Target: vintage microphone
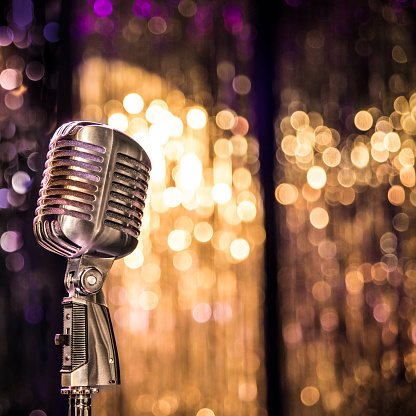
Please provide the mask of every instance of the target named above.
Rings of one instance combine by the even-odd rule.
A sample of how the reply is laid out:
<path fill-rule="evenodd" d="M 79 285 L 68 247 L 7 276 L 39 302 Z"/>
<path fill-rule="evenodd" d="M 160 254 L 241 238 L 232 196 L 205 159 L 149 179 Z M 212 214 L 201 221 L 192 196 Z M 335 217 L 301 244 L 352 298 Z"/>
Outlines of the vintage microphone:
<path fill-rule="evenodd" d="M 61 373 L 61 393 L 69 395 L 69 416 L 91 416 L 91 394 L 99 391 L 96 386 L 105 386 L 120 383 L 118 355 L 109 313 L 102 290 L 103 283 L 115 259 L 126 256 L 134 250 L 137 244 L 145 202 L 151 164 L 147 155 L 140 145 L 128 136 L 103 124 L 82 121 L 63 124 L 55 133 L 50 142 L 34 223 L 34 233 L 39 244 L 49 250 L 68 258 L 64 283 L 69 296 L 63 299 L 63 333 L 55 336 L 55 344 L 63 346 L 63 363 Z"/>

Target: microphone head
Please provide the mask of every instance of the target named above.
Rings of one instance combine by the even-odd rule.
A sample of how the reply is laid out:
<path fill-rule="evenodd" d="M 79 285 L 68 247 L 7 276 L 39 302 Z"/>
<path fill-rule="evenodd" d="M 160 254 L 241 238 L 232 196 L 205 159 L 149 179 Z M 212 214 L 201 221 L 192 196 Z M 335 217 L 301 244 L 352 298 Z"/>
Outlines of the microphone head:
<path fill-rule="evenodd" d="M 50 142 L 34 222 L 34 234 L 39 244 L 48 250 L 69 258 L 79 257 L 84 254 L 97 257 L 123 257 L 133 251 L 137 245 L 148 185 L 151 163 L 143 148 L 130 137 L 105 125 L 92 122 L 78 121 L 65 124 L 58 128 Z"/>

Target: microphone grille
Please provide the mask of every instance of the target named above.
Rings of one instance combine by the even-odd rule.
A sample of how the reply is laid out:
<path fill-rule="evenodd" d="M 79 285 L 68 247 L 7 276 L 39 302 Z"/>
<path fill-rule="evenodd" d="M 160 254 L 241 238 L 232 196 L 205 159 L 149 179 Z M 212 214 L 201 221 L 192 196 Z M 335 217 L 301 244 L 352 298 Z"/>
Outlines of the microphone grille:
<path fill-rule="evenodd" d="M 141 224 L 150 174 L 150 167 L 136 159 L 121 153 L 117 153 L 116 161 L 111 184 L 107 209 L 105 215 L 104 224 L 109 227 L 117 229 L 138 239 Z"/>

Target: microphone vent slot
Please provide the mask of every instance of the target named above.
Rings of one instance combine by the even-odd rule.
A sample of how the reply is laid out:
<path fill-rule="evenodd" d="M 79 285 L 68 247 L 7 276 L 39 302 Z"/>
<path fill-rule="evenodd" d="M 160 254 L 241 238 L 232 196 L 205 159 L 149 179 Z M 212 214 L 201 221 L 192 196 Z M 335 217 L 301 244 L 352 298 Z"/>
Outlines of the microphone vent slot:
<path fill-rule="evenodd" d="M 58 134 L 55 140 L 51 142 L 45 166 L 44 176 L 36 211 L 36 215 L 66 215 L 85 220 L 90 221 L 92 217 L 90 213 L 93 209 L 94 194 L 99 188 L 94 184 L 100 182 L 101 165 L 104 159 L 100 154 L 105 153 L 105 148 L 94 144 L 74 140 Z M 64 134 L 72 134 L 84 126 L 78 124 L 70 123 L 59 133 Z"/>
<path fill-rule="evenodd" d="M 72 305 L 72 322 L 71 347 L 71 364 L 72 370 L 74 370 L 87 362 L 87 331 L 86 312 L 87 314 L 86 306 L 74 303 Z"/>
<path fill-rule="evenodd" d="M 124 154 L 118 153 L 112 180 L 106 214 L 104 224 L 134 237 L 137 239 L 140 233 L 141 220 L 143 213 L 148 185 L 150 177 L 150 167 L 139 161 Z"/>

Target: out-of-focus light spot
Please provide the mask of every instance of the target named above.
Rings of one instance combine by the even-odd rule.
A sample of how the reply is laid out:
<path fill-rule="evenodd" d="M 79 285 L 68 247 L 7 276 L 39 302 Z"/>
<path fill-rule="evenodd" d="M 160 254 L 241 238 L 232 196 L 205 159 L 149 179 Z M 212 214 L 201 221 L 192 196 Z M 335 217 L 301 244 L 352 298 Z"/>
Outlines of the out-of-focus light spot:
<path fill-rule="evenodd" d="M 47 416 L 47 415 L 44 411 L 37 409 L 35 410 L 34 410 L 28 415 L 31 416 Z"/>
<path fill-rule="evenodd" d="M 388 199 L 390 203 L 394 205 L 399 206 L 403 204 L 405 200 L 405 192 L 403 187 L 399 185 L 394 185 L 389 189 L 388 194 Z"/>
<path fill-rule="evenodd" d="M 257 396 L 257 386 L 255 382 L 254 381 L 250 383 L 242 383 L 239 385 L 238 392 L 239 399 L 244 402 L 249 402 L 254 400 Z"/>
<path fill-rule="evenodd" d="M 316 189 L 320 189 L 324 187 L 326 182 L 326 173 L 324 169 L 322 167 L 318 166 L 313 166 L 308 170 L 307 175 L 307 179 L 308 183 L 312 188 Z"/>
<path fill-rule="evenodd" d="M 207 119 L 205 111 L 201 108 L 193 108 L 188 111 L 186 118 L 188 124 L 191 128 L 196 129 L 201 129 L 206 125 Z"/>
<path fill-rule="evenodd" d="M 16 110 L 20 109 L 23 105 L 24 102 L 24 98 L 22 94 L 19 94 L 14 91 L 9 91 L 6 95 L 4 100 L 6 107 L 10 109 L 11 110 Z"/>
<path fill-rule="evenodd" d="M 31 0 L 13 0 L 12 6 L 13 8 L 13 20 L 17 27 L 24 28 L 32 22 L 33 18 L 33 4 Z"/>
<path fill-rule="evenodd" d="M 404 96 L 400 96 L 396 98 L 394 102 L 394 107 L 395 111 L 401 115 L 404 115 L 410 112 L 410 108 L 409 104 L 407 100 Z"/>
<path fill-rule="evenodd" d="M 316 404 L 319 400 L 320 396 L 319 390 L 315 387 L 311 386 L 307 386 L 301 391 L 300 398 L 302 402 L 305 406 L 312 406 Z"/>
<path fill-rule="evenodd" d="M 278 186 L 275 191 L 275 196 L 278 202 L 283 205 L 289 205 L 294 203 L 298 200 L 299 193 L 296 187 L 293 185 L 286 183 L 285 183 L 278 185 Z"/>
<path fill-rule="evenodd" d="M 243 201 L 238 205 L 237 210 L 237 214 L 238 216 L 242 221 L 249 222 L 255 219 L 256 215 L 257 212 L 256 207 L 252 202 L 248 201 Z"/>
<path fill-rule="evenodd" d="M 392 52 L 392 56 L 395 61 L 399 63 L 406 63 L 407 61 L 407 57 L 406 53 L 403 48 L 399 45 L 395 45 L 393 48 Z"/>
<path fill-rule="evenodd" d="M 173 264 L 176 269 L 180 271 L 185 271 L 190 269 L 192 265 L 192 257 L 189 253 L 185 251 L 181 251 L 181 252 L 176 253 L 173 258 Z"/>
<path fill-rule="evenodd" d="M 387 160 L 389 156 L 389 152 L 386 148 L 384 144 L 384 142 L 378 142 L 373 145 L 371 150 L 371 154 L 374 160 L 381 163 Z"/>
<path fill-rule="evenodd" d="M 249 78 L 247 76 L 243 75 L 239 75 L 234 78 L 232 83 L 234 91 L 240 95 L 244 95 L 249 93 L 251 89 L 251 82 Z"/>
<path fill-rule="evenodd" d="M 235 114 L 230 110 L 221 110 L 216 116 L 216 122 L 218 126 L 219 127 L 224 130 L 229 130 L 234 126 L 235 120 Z"/>
<path fill-rule="evenodd" d="M 26 307 L 24 312 L 26 321 L 30 323 L 31 324 L 37 324 L 41 322 L 44 316 L 44 312 L 42 307 L 40 305 L 36 304 L 31 304 Z"/>
<path fill-rule="evenodd" d="M 23 245 L 23 242 L 21 237 L 19 233 L 12 231 L 6 231 L 1 235 L 0 240 L 0 246 L 4 251 L 9 252 L 13 252 L 20 249 Z"/>
<path fill-rule="evenodd" d="M 226 158 L 230 157 L 233 151 L 233 147 L 230 141 L 226 139 L 219 139 L 215 142 L 214 146 L 214 150 L 215 154 L 219 157 Z"/>
<path fill-rule="evenodd" d="M 367 166 L 370 156 L 369 158 L 369 153 L 367 149 L 364 145 L 355 146 L 351 153 L 351 160 L 354 165 L 359 168 L 363 168 L 363 167 Z"/>
<path fill-rule="evenodd" d="M 0 208 L 1 208 L 5 209 L 9 207 L 8 199 L 8 195 L 9 191 L 7 188 L 4 188 L 0 189 Z"/>
<path fill-rule="evenodd" d="M 168 244 L 171 249 L 175 251 L 180 251 L 185 249 L 188 248 L 191 243 L 191 237 L 189 233 L 189 232 L 182 230 L 175 230 L 171 231 L 168 237 Z"/>
<path fill-rule="evenodd" d="M 333 147 L 328 147 L 323 153 L 323 160 L 326 165 L 330 167 L 334 167 L 338 166 L 341 161 L 341 154 L 338 149 L 337 149 Z"/>
<path fill-rule="evenodd" d="M 83 118 L 83 119 L 87 120 L 96 121 L 101 121 L 103 114 L 101 107 L 97 105 L 93 104 L 89 104 L 83 108 L 81 113 Z"/>
<path fill-rule="evenodd" d="M 223 204 L 227 202 L 231 199 L 232 193 L 230 186 L 224 183 L 217 183 L 212 189 L 212 197 L 214 201 L 220 204 Z"/>
<path fill-rule="evenodd" d="M 252 178 L 251 174 L 249 170 L 245 168 L 237 168 L 234 172 L 232 177 L 233 183 L 236 188 L 241 190 L 244 189 L 248 189 L 250 186 L 252 182 Z"/>
<path fill-rule="evenodd" d="M 194 234 L 196 239 L 201 242 L 207 242 L 212 238 L 213 234 L 213 229 L 211 225 L 209 223 L 205 222 L 201 222 L 197 224 L 196 223 L 194 230 Z"/>
<path fill-rule="evenodd" d="M 146 18 L 150 16 L 151 12 L 152 0 L 136 0 L 132 8 L 134 15 L 140 18 Z"/>
<path fill-rule="evenodd" d="M 360 271 L 356 270 L 352 270 L 352 271 L 347 272 L 345 278 L 345 283 L 347 291 L 352 294 L 360 293 L 362 290 L 364 286 L 364 277 L 362 273 Z"/>
<path fill-rule="evenodd" d="M 168 142 L 169 138 L 169 132 L 167 128 L 164 124 L 155 124 L 149 127 L 149 139 L 154 142 L 158 144 L 160 146 L 162 146 Z"/>
<path fill-rule="evenodd" d="M 391 152 L 396 152 L 400 149 L 401 145 L 401 143 L 400 138 L 398 134 L 394 132 L 393 132 L 386 134 L 384 138 L 384 144 L 385 148 Z"/>
<path fill-rule="evenodd" d="M 17 171 L 12 177 L 12 186 L 15 191 L 19 194 L 25 194 L 30 188 L 32 184 L 32 181 L 30 177 L 26 172 L 22 171 Z"/>
<path fill-rule="evenodd" d="M 227 61 L 223 61 L 218 64 L 217 69 L 217 74 L 219 78 L 220 79 L 225 82 L 229 81 L 234 78 L 235 74 L 235 67 L 232 62 Z"/>
<path fill-rule="evenodd" d="M 320 322 L 321 326 L 324 331 L 329 332 L 333 331 L 337 329 L 339 324 L 339 318 L 337 313 L 333 310 L 324 310 L 321 314 L 320 318 Z"/>
<path fill-rule="evenodd" d="M 169 207 L 175 207 L 180 205 L 182 201 L 182 193 L 178 188 L 174 187 L 168 187 L 163 193 L 163 200 L 165 204 Z"/>
<path fill-rule="evenodd" d="M 0 29 L 0 46 L 6 46 L 10 45 L 13 41 L 14 37 L 13 32 L 10 28 L 3 26 L 1 26 Z"/>
<path fill-rule="evenodd" d="M 126 304 L 128 299 L 127 292 L 125 288 L 121 286 L 114 286 L 110 288 L 108 294 L 109 301 L 116 305 L 122 305 Z"/>
<path fill-rule="evenodd" d="M 128 121 L 127 117 L 123 114 L 119 113 L 115 113 L 110 116 L 108 120 L 108 125 L 113 128 L 123 132 L 128 129 Z"/>
<path fill-rule="evenodd" d="M 0 74 L 0 84 L 3 89 L 8 90 L 12 90 L 18 88 L 21 84 L 22 86 L 23 78 L 21 72 L 14 69 L 4 69 Z"/>
<path fill-rule="evenodd" d="M 317 145 L 324 147 L 333 146 L 335 145 L 333 136 L 332 132 L 328 127 L 322 126 L 318 126 L 315 130 L 314 134 Z"/>
<path fill-rule="evenodd" d="M 161 276 L 161 269 L 159 265 L 155 263 L 148 263 L 143 265 L 141 269 L 141 273 L 143 280 L 147 282 L 152 283 L 159 281 Z"/>
<path fill-rule="evenodd" d="M 356 180 L 356 175 L 353 169 L 348 168 L 344 168 L 339 171 L 337 176 L 339 183 L 343 186 L 347 188 L 351 187 L 355 184 Z"/>
<path fill-rule="evenodd" d="M 157 294 L 151 291 L 144 291 L 139 297 L 139 305 L 145 310 L 152 310 L 156 308 L 158 304 L 159 300 Z"/>
<path fill-rule="evenodd" d="M 414 167 L 405 167 L 400 170 L 400 180 L 403 185 L 410 188 L 414 187 L 416 183 L 416 180 Z"/>
<path fill-rule="evenodd" d="M 52 43 L 60 41 L 59 40 L 59 24 L 55 22 L 50 22 L 44 27 L 44 31 L 43 31 L 45 39 Z"/>
<path fill-rule="evenodd" d="M 397 231 L 402 232 L 406 231 L 409 227 L 410 220 L 408 215 L 404 213 L 398 213 L 393 217 L 393 221 L 392 222 L 393 226 Z"/>
<path fill-rule="evenodd" d="M 250 252 L 250 248 L 248 243 L 245 239 L 241 238 L 238 238 L 233 241 L 232 242 L 230 246 L 230 252 L 233 258 L 238 261 L 241 261 L 247 258 Z"/>
<path fill-rule="evenodd" d="M 138 94 L 134 93 L 129 93 L 131 94 L 126 95 L 123 101 L 123 105 L 126 111 L 131 114 L 137 114 L 141 112 L 143 110 L 144 104 L 143 98 Z"/>
<path fill-rule="evenodd" d="M 125 257 L 124 258 L 124 262 L 126 266 L 132 269 L 136 269 L 140 267 L 143 264 L 144 258 L 142 251 L 138 249 L 135 249 L 132 253 Z"/>
<path fill-rule="evenodd" d="M 215 416 L 215 412 L 208 408 L 202 408 L 197 412 L 196 416 Z"/>
<path fill-rule="evenodd" d="M 373 122 L 373 118 L 371 114 L 367 111 L 360 111 L 355 115 L 354 120 L 355 125 L 360 131 L 365 131 L 369 130 L 372 126 Z"/>
<path fill-rule="evenodd" d="M 249 130 L 249 124 L 246 118 L 239 116 L 236 116 L 234 125 L 231 127 L 231 131 L 234 135 L 238 135 L 243 136 L 247 134 Z"/>
<path fill-rule="evenodd" d="M 231 305 L 227 302 L 217 302 L 214 304 L 213 311 L 213 316 L 215 321 L 219 323 L 223 324 L 231 320 L 232 318 L 232 309 Z"/>
<path fill-rule="evenodd" d="M 177 181 L 181 188 L 190 191 L 194 191 L 199 188 L 200 184 L 202 180 L 202 164 L 199 158 L 193 153 L 190 153 L 183 156 L 180 162 L 180 172 Z"/>
<path fill-rule="evenodd" d="M 95 0 L 94 5 L 94 12 L 97 17 L 102 18 L 106 18 L 108 17 L 112 14 L 113 8 L 112 2 L 109 0 Z"/>
<path fill-rule="evenodd" d="M 155 401 L 154 397 L 149 394 L 142 394 L 137 398 L 136 403 L 136 405 L 139 411 L 145 413 L 151 413 L 154 405 Z"/>
<path fill-rule="evenodd" d="M 409 148 L 405 148 L 401 150 L 398 157 L 401 164 L 405 167 L 410 167 L 414 166 L 415 162 L 415 158 L 413 150 Z"/>
<path fill-rule="evenodd" d="M 166 31 L 167 27 L 167 23 L 166 22 L 162 17 L 158 16 L 155 16 L 150 19 L 148 23 L 148 27 L 150 32 L 156 35 L 160 35 L 162 34 Z"/>
<path fill-rule="evenodd" d="M 283 329 L 283 338 L 285 343 L 288 348 L 292 348 L 296 347 L 296 345 L 302 341 L 303 337 L 302 333 L 302 329 L 299 323 L 291 323 L 286 325 Z"/>
<path fill-rule="evenodd" d="M 315 283 L 312 288 L 312 294 L 317 301 L 320 302 L 324 302 L 328 299 L 330 298 L 332 290 L 331 291 L 331 287 L 327 282 L 321 281 Z"/>
<path fill-rule="evenodd" d="M 197 7 L 194 1 L 190 0 L 181 0 L 178 6 L 178 9 L 181 14 L 185 17 L 190 17 L 194 16 L 197 10 Z"/>
<path fill-rule="evenodd" d="M 230 141 L 233 147 L 233 155 L 238 156 L 242 156 L 246 155 L 248 147 L 247 139 L 245 137 L 239 136 L 233 136 Z"/>
<path fill-rule="evenodd" d="M 373 312 L 374 319 L 378 322 L 379 322 L 383 323 L 387 321 L 390 315 L 391 311 L 390 306 L 385 303 L 380 303 L 375 306 Z"/>
<path fill-rule="evenodd" d="M 325 209 L 320 207 L 316 207 L 311 211 L 310 216 L 310 221 L 313 226 L 318 229 L 322 229 L 324 228 L 328 225 L 329 221 L 329 217 L 328 213 Z"/>
<path fill-rule="evenodd" d="M 174 161 L 179 161 L 183 155 L 184 151 L 184 147 L 182 143 L 179 141 L 175 140 L 171 140 L 165 145 L 164 150 L 165 155 L 169 160 Z"/>
<path fill-rule="evenodd" d="M 22 270 L 24 266 L 25 262 L 24 257 L 19 252 L 16 252 L 9 254 L 6 258 L 5 262 L 7 269 L 13 272 L 18 272 Z"/>
<path fill-rule="evenodd" d="M 34 61 L 27 63 L 26 69 L 25 71 L 28 78 L 32 81 L 38 81 L 43 78 L 43 77 L 45 73 L 45 68 L 40 62 Z"/>
<path fill-rule="evenodd" d="M 146 118 L 149 122 L 153 124 L 160 123 L 164 121 L 168 114 L 168 106 L 166 102 L 162 100 L 158 99 L 152 101 L 146 111 Z"/>
<path fill-rule="evenodd" d="M 192 310 L 192 313 L 194 320 L 200 323 L 204 323 L 208 321 L 211 318 L 212 312 L 210 305 L 202 302 L 195 305 Z"/>
<path fill-rule="evenodd" d="M 169 136 L 174 138 L 178 138 L 182 135 L 183 131 L 183 124 L 180 118 L 175 116 L 169 120 L 168 124 Z"/>
<path fill-rule="evenodd" d="M 309 125 L 309 117 L 305 112 L 301 111 L 295 111 L 290 118 L 290 122 L 293 128 L 298 131 L 303 131 L 307 129 Z"/>

